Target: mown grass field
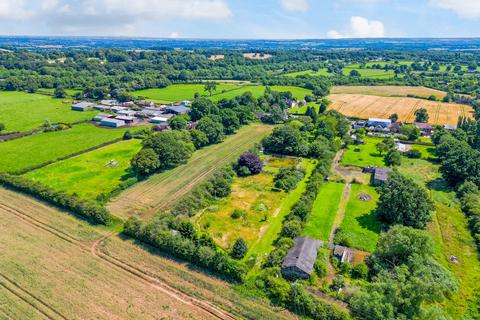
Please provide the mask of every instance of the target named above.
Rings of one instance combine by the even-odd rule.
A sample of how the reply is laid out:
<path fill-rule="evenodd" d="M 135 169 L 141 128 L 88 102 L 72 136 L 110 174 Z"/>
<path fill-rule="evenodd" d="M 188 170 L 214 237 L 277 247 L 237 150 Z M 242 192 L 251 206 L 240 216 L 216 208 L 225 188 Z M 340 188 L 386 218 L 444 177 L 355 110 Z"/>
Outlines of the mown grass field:
<path fill-rule="evenodd" d="M 275 187 L 273 180 L 279 169 L 298 165 L 301 161 L 297 159 L 264 157 L 264 160 L 266 164 L 262 172 L 257 175 L 246 177 L 237 177 L 233 183 L 231 196 L 221 200 L 199 213 L 195 222 L 199 228 L 207 231 L 219 245 L 228 250 L 235 240 L 240 237 L 244 239 L 250 248 L 260 238 L 272 220 L 278 218 L 279 210 L 283 200 L 288 194 L 287 192 L 271 190 Z M 245 213 L 244 217 L 235 219 L 230 216 L 235 209 L 241 210 Z"/>
<path fill-rule="evenodd" d="M 141 140 L 127 140 L 118 142 L 90 152 L 65 160 L 54 163 L 42 168 L 26 173 L 25 177 L 42 183 L 56 190 L 63 191 L 69 194 L 75 194 L 83 198 L 94 200 L 101 194 L 107 194 L 114 190 L 120 183 L 133 175 L 129 170 L 131 158 L 141 149 Z"/>
<path fill-rule="evenodd" d="M 95 257 L 92 253 L 94 243 L 105 236 L 109 231 L 89 224 L 65 212 L 52 208 L 23 195 L 0 188 L 0 239 L 2 246 L 0 281 L 0 319 L 49 319 L 38 310 L 46 312 L 52 320 L 63 318 L 46 307 L 52 308 L 66 319 L 138 319 L 140 314 L 142 319 L 212 319 L 211 315 L 192 303 L 188 296 L 219 306 L 241 318 L 258 319 L 290 319 L 294 317 L 287 312 L 275 309 L 260 298 L 245 297 L 230 284 L 182 262 L 177 261 L 150 247 L 144 247 L 133 241 L 119 236 L 112 236 L 98 244 Z M 137 270 L 134 274 L 109 263 L 105 257 L 114 257 L 117 262 L 126 262 Z M 159 282 L 146 281 L 136 276 L 139 272 Z M 4 276 L 15 281 L 17 286 L 6 281 Z M 25 215 L 33 217 L 35 221 L 29 220 Z M 73 239 L 73 243 L 61 238 Z M 169 287 L 178 290 L 173 292 Z M 14 292 L 8 291 L 3 285 Z"/>
<path fill-rule="evenodd" d="M 367 185 L 352 184 L 352 188 L 349 200 L 346 207 L 345 216 L 340 226 L 347 238 L 349 239 L 351 247 L 370 252 L 375 250 L 380 231 L 380 223 L 379 223 L 375 213 L 376 205 L 379 196 L 375 188 Z M 363 201 L 358 198 L 363 195 L 367 195 L 371 199 L 368 201 Z"/>
<path fill-rule="evenodd" d="M 349 145 L 345 151 L 342 157 L 341 162 L 342 165 L 351 165 L 363 167 L 368 166 L 378 166 L 383 167 L 385 166 L 384 159 L 385 154 L 381 155 L 378 152 L 376 148 L 376 144 L 382 141 L 382 139 L 376 138 L 370 138 L 366 137 L 364 140 L 366 144 L 360 145 Z M 355 151 L 356 148 L 360 149 L 360 153 Z"/>
<path fill-rule="evenodd" d="M 231 99 L 244 93 L 250 91 L 255 97 L 259 97 L 263 95 L 265 90 L 265 86 L 257 85 L 247 85 L 217 84 L 217 90 L 212 92 L 212 97 L 208 92 L 204 91 L 204 84 L 177 84 L 175 85 L 171 85 L 165 88 L 157 89 L 150 89 L 135 91 L 131 93 L 136 96 L 141 96 L 148 100 L 154 101 L 158 103 L 170 103 L 185 100 L 193 100 L 194 94 L 198 92 L 202 96 L 209 98 L 214 101 L 218 101 L 222 99 Z M 288 91 L 292 92 L 293 96 L 298 99 L 303 99 L 307 94 L 311 94 L 311 90 L 292 86 L 271 86 L 272 91 Z"/>
<path fill-rule="evenodd" d="M 391 97 L 407 97 L 408 95 L 412 95 L 427 98 L 433 94 L 439 100 L 446 96 L 446 92 L 425 87 L 405 86 L 333 86 L 331 92 L 333 94 L 359 94 L 380 96 Z"/>
<path fill-rule="evenodd" d="M 71 129 L 53 132 L 37 134 L 21 138 L 0 143 L 0 171 L 15 172 L 23 170 L 27 168 L 40 165 L 46 163 L 98 146 L 102 144 L 122 137 L 126 129 L 106 129 L 98 128 L 89 124 L 74 125 Z"/>
<path fill-rule="evenodd" d="M 330 94 L 329 98 L 332 102 L 329 108 L 337 111 L 348 117 L 354 117 L 363 119 L 374 118 L 388 118 L 391 114 L 396 113 L 399 117 L 399 121 L 409 122 L 411 123 L 415 121 L 415 111 L 421 108 L 426 108 L 429 115 L 429 123 L 441 125 L 448 124 L 457 124 L 459 116 L 463 116 L 468 118 L 472 118 L 474 114 L 472 107 L 466 105 L 451 103 L 446 103 L 406 97 L 390 97 L 360 94 Z"/>
<path fill-rule="evenodd" d="M 322 185 L 319 193 L 313 205 L 312 211 L 306 223 L 303 231 L 303 235 L 311 237 L 320 240 L 328 241 L 335 218 L 342 196 L 345 185 L 342 183 L 329 182 Z"/>
<path fill-rule="evenodd" d="M 356 65 L 350 65 L 342 69 L 342 71 L 343 75 L 348 76 L 349 76 L 351 71 L 355 70 L 359 72 L 362 78 L 388 79 L 394 78 L 395 74 L 393 70 L 370 69 L 366 69 L 360 68 Z"/>
<path fill-rule="evenodd" d="M 291 77 L 295 77 L 304 75 L 315 76 L 331 76 L 332 74 L 325 68 L 320 68 L 318 71 L 310 70 L 295 72 L 284 74 L 284 76 Z"/>
<path fill-rule="evenodd" d="M 39 127 L 47 120 L 53 123 L 63 122 L 68 123 L 90 120 L 97 112 L 94 111 L 80 112 L 70 110 L 71 104 L 65 104 L 61 102 L 69 99 L 57 99 L 41 94 L 30 94 L 22 92 L 10 92 L 2 91 L 0 94 L 0 110 L 1 114 L 0 121 L 6 125 L 6 131 L 29 131 Z"/>
<path fill-rule="evenodd" d="M 204 90 L 205 84 L 174 84 L 165 88 L 149 89 L 142 90 L 131 92 L 135 96 L 140 96 L 145 97 L 145 99 L 153 101 L 159 103 L 168 103 L 180 101 L 185 100 L 193 100 L 196 92 L 203 96 L 208 97 L 210 96 L 209 92 Z M 216 90 L 211 93 L 214 95 L 220 94 L 224 91 L 227 91 L 237 89 L 241 87 L 237 85 L 224 85 L 218 84 Z"/>
<path fill-rule="evenodd" d="M 116 197 L 109 203 L 108 207 L 112 213 L 124 218 L 134 214 L 139 214 L 144 213 L 148 216 L 158 209 L 166 209 L 195 186 L 204 181 L 219 169 L 226 165 L 235 161 L 241 153 L 248 150 L 258 143 L 272 130 L 271 126 L 260 124 L 253 124 L 242 128 L 234 135 L 227 137 L 225 141 L 221 143 L 207 147 L 195 152 L 187 164 L 178 167 L 152 176 L 145 181 L 141 182 L 126 190 Z"/>
<path fill-rule="evenodd" d="M 467 220 L 462 212 L 454 191 L 447 187 L 438 171 L 438 165 L 422 159 L 410 159 L 404 161 L 399 171 L 403 174 L 413 179 L 419 184 L 427 188 L 435 205 L 435 209 L 432 220 L 427 229 L 435 241 L 437 259 L 454 274 L 457 279 L 459 289 L 452 297 L 444 302 L 444 308 L 453 319 L 475 319 L 479 317 L 479 312 L 480 270 L 480 265 L 474 240 L 469 232 Z M 450 256 L 455 256 L 459 260 L 458 264 L 450 262 Z"/>

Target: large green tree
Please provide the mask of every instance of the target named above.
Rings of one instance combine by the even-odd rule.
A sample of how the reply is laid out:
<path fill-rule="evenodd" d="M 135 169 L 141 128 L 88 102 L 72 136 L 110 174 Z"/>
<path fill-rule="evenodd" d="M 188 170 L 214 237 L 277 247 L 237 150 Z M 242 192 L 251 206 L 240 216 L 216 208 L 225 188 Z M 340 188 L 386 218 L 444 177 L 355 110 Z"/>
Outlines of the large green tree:
<path fill-rule="evenodd" d="M 434 209 L 433 204 L 425 189 L 418 185 L 411 179 L 406 177 L 395 171 L 390 176 L 386 183 L 380 189 L 380 196 L 378 206 L 378 216 L 384 221 L 390 224 L 400 224 L 417 228 L 424 228 L 431 218 L 431 213 Z"/>
<path fill-rule="evenodd" d="M 145 139 L 143 143 L 145 148 L 150 148 L 156 153 L 161 164 L 161 168 L 165 168 L 174 167 L 186 162 L 191 156 L 195 149 L 188 132 L 184 131 L 168 131 L 166 132 L 162 132 L 151 136 Z"/>

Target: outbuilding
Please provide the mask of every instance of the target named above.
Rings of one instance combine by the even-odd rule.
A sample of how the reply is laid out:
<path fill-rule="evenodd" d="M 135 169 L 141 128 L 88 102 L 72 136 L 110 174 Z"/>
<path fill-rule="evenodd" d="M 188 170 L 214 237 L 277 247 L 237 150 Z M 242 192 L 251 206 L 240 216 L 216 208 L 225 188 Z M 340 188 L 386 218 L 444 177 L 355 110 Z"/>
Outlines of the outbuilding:
<path fill-rule="evenodd" d="M 123 121 L 128 124 L 133 123 L 138 121 L 138 118 L 137 118 L 133 116 L 129 116 L 119 115 L 120 116 L 116 116 L 115 119 Z"/>
<path fill-rule="evenodd" d="M 99 113 L 101 114 L 97 114 L 95 117 L 94 116 L 92 120 L 95 121 L 100 121 L 104 119 L 105 118 L 109 118 L 113 117 L 113 115 L 104 113 Z"/>
<path fill-rule="evenodd" d="M 351 249 L 347 247 L 339 245 L 335 245 L 333 252 L 333 256 L 338 259 L 341 263 L 350 263 L 351 265 L 354 255 L 354 251 Z"/>
<path fill-rule="evenodd" d="M 392 169 L 388 168 L 386 168 L 376 167 L 373 172 L 373 173 L 371 177 L 371 184 L 374 186 L 381 186 L 387 181 L 389 177 L 392 172 Z"/>
<path fill-rule="evenodd" d="M 282 263 L 282 274 L 287 278 L 293 279 L 297 278 L 304 279 L 308 279 L 311 275 L 313 271 L 314 265 L 317 255 L 318 248 L 323 244 L 321 241 L 306 237 L 298 237 L 294 239 L 295 241 L 295 246 L 291 248 Z"/>
<path fill-rule="evenodd" d="M 176 114 L 177 115 L 181 115 L 189 113 L 190 110 L 191 109 L 185 106 L 181 105 L 179 106 L 171 106 L 167 107 L 166 111 L 170 113 Z"/>
<path fill-rule="evenodd" d="M 114 127 L 114 128 L 121 127 L 126 125 L 125 121 L 113 118 L 105 118 L 101 120 L 100 124 L 101 126 Z"/>
<path fill-rule="evenodd" d="M 172 117 L 166 117 L 162 115 L 158 116 L 157 116 L 150 119 L 150 122 L 153 123 L 161 123 L 166 122 Z"/>
<path fill-rule="evenodd" d="M 92 110 L 95 105 L 95 104 L 88 102 L 83 101 L 72 105 L 71 108 L 72 110 L 77 111 L 85 111 Z"/>

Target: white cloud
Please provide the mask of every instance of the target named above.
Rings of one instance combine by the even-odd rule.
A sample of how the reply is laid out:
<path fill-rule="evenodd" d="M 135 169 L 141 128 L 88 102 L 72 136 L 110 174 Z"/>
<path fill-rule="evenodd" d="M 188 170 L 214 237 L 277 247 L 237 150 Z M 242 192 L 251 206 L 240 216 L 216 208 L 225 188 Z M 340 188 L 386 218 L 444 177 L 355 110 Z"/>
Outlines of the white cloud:
<path fill-rule="evenodd" d="M 465 18 L 472 19 L 476 19 L 480 18 L 480 1 L 476 0 L 430 0 L 430 4 L 441 8 L 455 11 L 460 17 Z"/>
<path fill-rule="evenodd" d="M 0 0 L 0 18 L 10 20 L 21 20 L 26 19 L 32 16 L 34 12 L 28 11 L 25 7 L 25 0 Z"/>
<path fill-rule="evenodd" d="M 296 12 L 306 12 L 309 8 L 309 4 L 307 0 L 280 0 L 280 3 L 283 9 L 287 11 Z"/>
<path fill-rule="evenodd" d="M 341 38 L 376 38 L 385 36 L 385 31 L 384 24 L 380 21 L 374 20 L 370 21 L 363 17 L 355 16 L 350 18 L 350 27 L 349 31 L 343 34 L 335 30 L 331 30 L 327 33 L 327 37 L 336 39 Z"/>

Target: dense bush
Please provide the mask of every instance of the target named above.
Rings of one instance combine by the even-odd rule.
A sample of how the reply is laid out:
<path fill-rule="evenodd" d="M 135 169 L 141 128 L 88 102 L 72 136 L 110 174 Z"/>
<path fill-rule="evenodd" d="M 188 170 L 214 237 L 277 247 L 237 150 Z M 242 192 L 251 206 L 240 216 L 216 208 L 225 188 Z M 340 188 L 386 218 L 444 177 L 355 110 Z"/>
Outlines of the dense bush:
<path fill-rule="evenodd" d="M 96 203 L 96 202 L 84 200 L 74 195 L 70 195 L 63 192 L 56 191 L 37 182 L 32 181 L 19 176 L 15 176 L 4 173 L 0 173 L 0 184 L 6 187 L 9 187 L 18 191 L 23 192 L 62 208 L 68 210 L 85 218 L 95 223 L 107 225 L 112 222 L 112 217 L 106 208 Z"/>
<path fill-rule="evenodd" d="M 273 130 L 272 134 L 265 138 L 262 143 L 266 151 L 269 152 L 279 154 L 301 156 L 306 156 L 308 153 L 308 145 L 299 129 L 295 128 L 290 125 L 282 125 L 284 126 L 277 127 Z"/>
<path fill-rule="evenodd" d="M 258 155 L 252 152 L 244 152 L 239 158 L 235 167 L 236 172 L 240 176 L 253 175 L 259 174 L 262 170 L 263 166 L 263 162 Z"/>
<path fill-rule="evenodd" d="M 225 197 L 229 195 L 231 191 L 231 187 L 235 174 L 231 166 L 228 166 L 216 173 L 214 176 L 198 186 L 188 195 L 180 199 L 175 205 L 171 211 L 172 215 L 191 215 L 206 206 L 217 198 Z"/>
<path fill-rule="evenodd" d="M 415 149 L 411 149 L 404 153 L 405 156 L 412 159 L 420 159 L 421 157 L 421 152 L 419 150 Z"/>
<path fill-rule="evenodd" d="M 214 248 L 210 245 L 206 245 L 197 239 L 196 236 L 189 233 L 185 236 L 180 233 L 176 234 L 170 230 L 166 230 L 153 222 L 146 224 L 135 217 L 130 217 L 125 223 L 123 232 L 132 237 L 149 244 L 157 248 L 174 256 L 190 262 L 218 273 L 233 281 L 242 282 L 246 273 L 246 268 L 240 263 L 231 258 L 219 249 Z"/>
<path fill-rule="evenodd" d="M 231 256 L 235 259 L 242 259 L 246 254 L 248 250 L 248 248 L 247 244 L 243 238 L 240 238 L 235 241 L 231 251 Z"/>
<path fill-rule="evenodd" d="M 281 168 L 274 178 L 274 183 L 276 188 L 283 190 L 287 192 L 294 189 L 297 185 L 305 176 L 305 171 L 301 169 L 297 169 L 296 167 L 291 167 L 287 168 Z"/>

